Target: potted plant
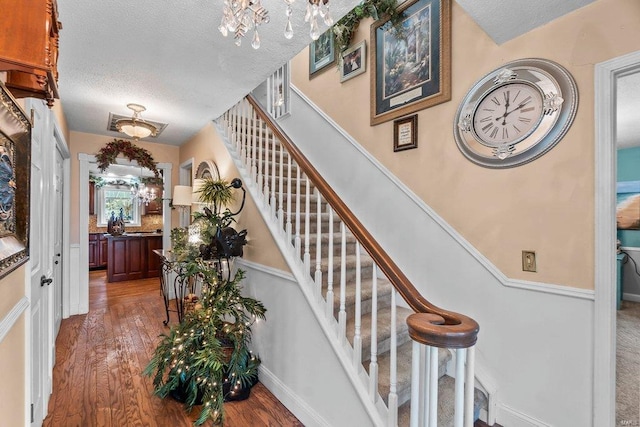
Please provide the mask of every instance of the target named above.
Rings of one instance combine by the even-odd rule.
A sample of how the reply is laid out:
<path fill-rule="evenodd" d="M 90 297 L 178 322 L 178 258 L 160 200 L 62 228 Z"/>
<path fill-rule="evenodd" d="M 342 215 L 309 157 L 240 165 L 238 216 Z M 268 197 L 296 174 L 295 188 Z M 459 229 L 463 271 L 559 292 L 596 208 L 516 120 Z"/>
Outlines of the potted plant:
<path fill-rule="evenodd" d="M 171 327 L 169 334 L 164 334 L 144 372 L 148 376 L 152 376 L 155 394 L 163 398 L 170 395 L 184 402 L 189 412 L 194 405 L 203 404 L 195 424 L 199 425 L 211 418 L 216 423 L 221 423 L 224 417 L 223 404 L 225 400 L 238 400 L 248 397 L 249 390 L 257 381 L 260 359 L 251 353 L 248 347 L 251 339 L 251 326 L 256 319 L 265 319 L 266 308 L 259 301 L 241 295 L 241 282 L 246 274 L 240 269 L 232 276 L 229 268 L 224 275 L 221 267 L 223 259 L 229 262 L 233 251 L 245 244 L 244 233 L 242 239 L 226 240 L 222 231 L 229 227 L 234 217 L 242 208 L 234 213 L 228 209 L 222 210 L 222 205 L 233 201 L 233 193 L 229 196 L 230 188 L 240 188 L 242 183 L 235 187 L 221 180 L 211 180 L 219 190 L 208 193 L 208 206 L 204 213 L 195 215 L 195 220 L 200 224 L 204 242 L 195 250 L 188 242 L 183 232 L 175 232 L 176 240 L 181 242 L 181 260 L 184 279 L 199 283 L 202 289 L 199 296 L 188 295 L 190 307 L 184 314 L 181 322 Z"/>

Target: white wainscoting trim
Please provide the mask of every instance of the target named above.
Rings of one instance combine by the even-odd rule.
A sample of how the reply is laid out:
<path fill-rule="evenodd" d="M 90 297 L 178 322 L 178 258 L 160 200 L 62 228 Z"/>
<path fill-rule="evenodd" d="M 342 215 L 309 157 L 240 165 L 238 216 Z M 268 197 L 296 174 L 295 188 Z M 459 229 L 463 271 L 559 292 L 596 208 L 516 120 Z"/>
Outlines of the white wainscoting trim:
<path fill-rule="evenodd" d="M 552 426 L 516 410 L 506 405 L 499 403 L 498 406 L 498 422 L 502 425 L 512 427 L 552 427 Z"/>
<path fill-rule="evenodd" d="M 296 87 L 292 83 L 291 88 L 300 97 L 327 122 L 333 127 L 348 141 L 369 161 L 387 177 L 398 189 L 404 193 L 421 209 L 429 216 L 460 245 L 470 254 L 504 286 L 532 291 L 541 292 L 577 298 L 595 300 L 595 294 L 594 290 L 587 290 L 561 285 L 513 279 L 507 277 L 490 261 L 431 208 L 366 150 L 350 135 Z"/>
<path fill-rule="evenodd" d="M 283 279 L 289 281 L 293 283 L 297 283 L 295 277 L 289 272 L 288 272 L 268 266 L 250 261 L 240 258 L 236 258 L 235 262 L 240 265 L 243 265 L 254 270 L 260 271 L 266 274 Z"/>
<path fill-rule="evenodd" d="M 24 295 L 12 308 L 4 317 L 0 322 L 0 342 L 2 342 L 6 336 L 8 334 L 22 314 L 29 306 L 30 303 L 28 298 Z"/>
<path fill-rule="evenodd" d="M 264 384 L 267 389 L 288 409 L 293 413 L 295 413 L 297 418 L 307 427 L 332 427 L 326 420 L 304 401 L 302 400 L 283 383 L 272 373 L 262 365 L 259 368 L 260 382 Z"/>

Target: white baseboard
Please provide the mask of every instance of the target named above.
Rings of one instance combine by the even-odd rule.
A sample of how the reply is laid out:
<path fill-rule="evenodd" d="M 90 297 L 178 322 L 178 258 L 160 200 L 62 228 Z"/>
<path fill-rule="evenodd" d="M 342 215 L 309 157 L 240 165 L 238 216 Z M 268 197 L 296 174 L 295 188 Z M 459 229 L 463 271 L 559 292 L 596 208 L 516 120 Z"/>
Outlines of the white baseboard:
<path fill-rule="evenodd" d="M 259 367 L 260 382 L 290 411 L 307 427 L 332 427 L 329 423 L 308 405 L 306 402 L 302 400 L 294 393 L 263 365 Z"/>
<path fill-rule="evenodd" d="M 552 427 L 550 425 L 520 412 L 506 405 L 499 403 L 497 410 L 498 414 L 496 422 L 503 426 L 516 427 Z"/>
<path fill-rule="evenodd" d="M 627 293 L 623 293 L 623 300 L 635 302 L 640 302 L 640 295 L 636 294 Z"/>

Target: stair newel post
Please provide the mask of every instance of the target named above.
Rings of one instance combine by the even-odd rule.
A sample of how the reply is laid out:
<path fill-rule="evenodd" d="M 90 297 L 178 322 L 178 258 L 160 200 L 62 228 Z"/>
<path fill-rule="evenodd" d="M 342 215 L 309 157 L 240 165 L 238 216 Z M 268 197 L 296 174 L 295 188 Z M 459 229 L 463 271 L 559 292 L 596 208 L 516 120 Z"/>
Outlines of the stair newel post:
<path fill-rule="evenodd" d="M 389 422 L 388 426 L 396 426 L 397 424 L 398 407 L 397 384 L 397 318 L 396 293 L 395 289 L 392 289 L 391 294 L 391 330 L 390 353 L 390 386 L 388 400 Z"/>
<path fill-rule="evenodd" d="M 295 214 L 295 231 L 294 244 L 296 256 L 297 260 L 301 258 L 301 247 L 300 224 L 300 208 L 301 196 L 300 192 L 301 176 L 301 172 L 299 167 L 296 167 L 296 199 L 295 203 L 296 207 Z"/>
<path fill-rule="evenodd" d="M 472 346 L 466 349 L 466 364 L 465 387 L 464 410 L 464 427 L 472 427 L 474 422 L 474 400 L 475 378 L 475 346 Z"/>
<path fill-rule="evenodd" d="M 438 347 L 426 346 L 430 355 L 429 368 L 429 389 L 428 393 L 429 397 L 429 408 L 428 427 L 437 427 L 437 413 L 438 391 Z"/>
<path fill-rule="evenodd" d="M 272 219 L 276 219 L 276 173 L 276 156 L 277 152 L 276 147 L 276 138 L 275 134 L 271 133 L 272 154 L 271 167 L 272 178 L 271 179 L 271 190 L 270 207 L 271 215 Z"/>
<path fill-rule="evenodd" d="M 374 403 L 377 401 L 378 389 L 378 374 L 377 351 L 377 318 L 378 314 L 377 303 L 377 267 L 375 262 L 372 267 L 372 285 L 371 308 L 371 322 L 370 345 L 370 361 L 369 374 L 370 378 L 369 391 L 370 397 Z"/>
<path fill-rule="evenodd" d="M 327 275 L 327 282 L 326 305 L 326 315 L 328 319 L 333 318 L 333 299 L 334 295 L 333 290 L 333 209 L 328 205 L 328 214 L 329 220 L 328 229 L 328 254 L 327 258 L 328 262 Z"/>
<path fill-rule="evenodd" d="M 305 267 L 305 271 L 311 271 L 310 248 L 310 223 L 311 203 L 310 205 L 311 197 L 311 192 L 310 188 L 311 184 L 309 177 L 305 174 L 304 176 L 306 201 L 305 206 L 305 226 L 304 251 L 303 260 Z M 297 227 L 300 227 L 298 218 L 298 223 Z M 316 199 L 318 204 L 320 199 Z"/>
<path fill-rule="evenodd" d="M 318 201 L 316 208 L 316 257 L 315 278 L 314 276 L 318 301 L 320 301 L 322 297 L 322 271 L 321 267 L 322 261 L 322 237 L 321 202 L 321 196 L 317 187 L 314 192 Z M 306 224 L 309 224 L 309 218 L 306 219 Z M 307 225 L 307 229 L 311 228 Z"/>
<path fill-rule="evenodd" d="M 291 156 L 287 154 L 287 167 L 288 171 L 287 175 L 286 212 L 286 235 L 287 241 L 290 245 L 292 242 L 292 223 L 291 219 L 292 215 L 292 174 L 293 172 Z M 299 259 L 299 253 L 298 256 Z"/>
<path fill-rule="evenodd" d="M 355 302 L 354 321 L 355 327 L 353 345 L 354 350 L 353 357 L 353 363 L 357 370 L 361 369 L 362 361 L 362 357 L 361 355 L 362 351 L 361 328 L 361 250 L 360 243 L 356 241 L 355 251 L 356 263 L 356 279 Z"/>
<path fill-rule="evenodd" d="M 278 210 L 277 208 L 280 229 L 284 231 L 284 207 L 283 203 L 284 197 L 284 159 L 283 146 L 279 143 L 279 177 L 278 206 Z"/>
<path fill-rule="evenodd" d="M 258 117 L 256 123 L 257 133 L 258 155 L 257 178 L 257 183 L 258 193 L 260 197 L 260 201 L 264 201 L 264 194 L 262 190 L 263 186 L 263 178 L 264 174 L 263 165 L 263 151 L 264 139 L 263 130 L 262 119 Z"/>
<path fill-rule="evenodd" d="M 341 242 L 340 288 L 340 302 L 338 320 L 338 335 L 340 342 L 344 344 L 346 340 L 346 228 L 343 222 L 340 222 Z"/>
<path fill-rule="evenodd" d="M 454 414 L 454 427 L 463 427 L 464 415 L 464 399 L 465 363 L 466 349 L 456 349 L 455 379 L 455 391 Z"/>

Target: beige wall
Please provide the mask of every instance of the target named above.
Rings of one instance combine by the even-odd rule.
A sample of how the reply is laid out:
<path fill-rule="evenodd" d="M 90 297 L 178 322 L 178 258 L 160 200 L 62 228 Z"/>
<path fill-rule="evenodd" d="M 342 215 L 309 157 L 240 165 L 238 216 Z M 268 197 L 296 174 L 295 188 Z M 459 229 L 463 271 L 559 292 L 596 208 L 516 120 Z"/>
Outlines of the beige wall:
<path fill-rule="evenodd" d="M 2 380 L 0 384 L 0 416 L 2 425 L 13 426 L 23 425 L 24 420 L 25 396 L 26 363 L 28 359 L 25 353 L 25 319 L 28 309 L 20 317 L 5 337 L 0 343 L 0 363 L 2 363 Z M 25 294 L 25 266 L 23 265 L 0 281 L 0 319 L 3 319 Z"/>
<path fill-rule="evenodd" d="M 251 196 L 247 194 L 246 205 L 238 220 L 237 230 L 248 229 L 248 243 L 244 249 L 244 259 L 286 271 L 290 271 L 259 213 Z M 199 162 L 210 159 L 216 163 L 221 177 L 229 181 L 234 178 L 239 176 L 238 170 L 213 125 L 209 123 L 191 139 L 180 147 L 180 164 L 194 158 L 193 166 L 194 174 Z"/>
<path fill-rule="evenodd" d="M 418 149 L 393 153 L 393 121 L 370 127 L 369 92 L 371 62 L 367 64 L 367 73 L 340 84 L 337 68 L 329 69 L 309 82 L 307 49 L 293 59 L 292 81 L 301 90 L 510 278 L 543 282 L 592 289 L 594 285 L 594 64 L 640 49 L 640 3 L 636 0 L 600 0 L 498 47 L 475 23 L 456 2 L 452 2 L 452 101 L 418 112 Z M 528 57 L 539 57 L 556 61 L 568 69 L 576 79 L 580 98 L 577 116 L 569 132 L 556 147 L 539 159 L 527 165 L 505 170 L 486 169 L 469 162 L 458 150 L 452 133 L 455 111 L 470 87 L 484 75 L 508 61 Z M 528 273 L 521 271 L 521 250 L 536 250 L 538 273 Z M 370 20 L 360 25 L 354 43 L 364 39 L 370 44 Z"/>
<path fill-rule="evenodd" d="M 79 204 L 79 192 L 80 188 L 79 177 L 79 161 L 78 157 L 79 153 L 85 153 L 91 155 L 95 154 L 107 143 L 115 138 L 110 137 L 72 131 L 68 142 L 71 157 L 70 200 L 71 220 L 70 241 L 72 244 L 79 243 L 79 230 L 78 226 L 80 209 Z M 175 161 L 179 156 L 179 147 L 170 145 L 141 141 L 137 141 L 136 145 L 149 151 L 157 163 L 170 163 L 173 165 L 172 172 L 172 184 L 178 183 L 178 173 L 179 163 Z M 179 222 L 177 213 L 173 210 L 172 217 L 172 226 Z"/>

